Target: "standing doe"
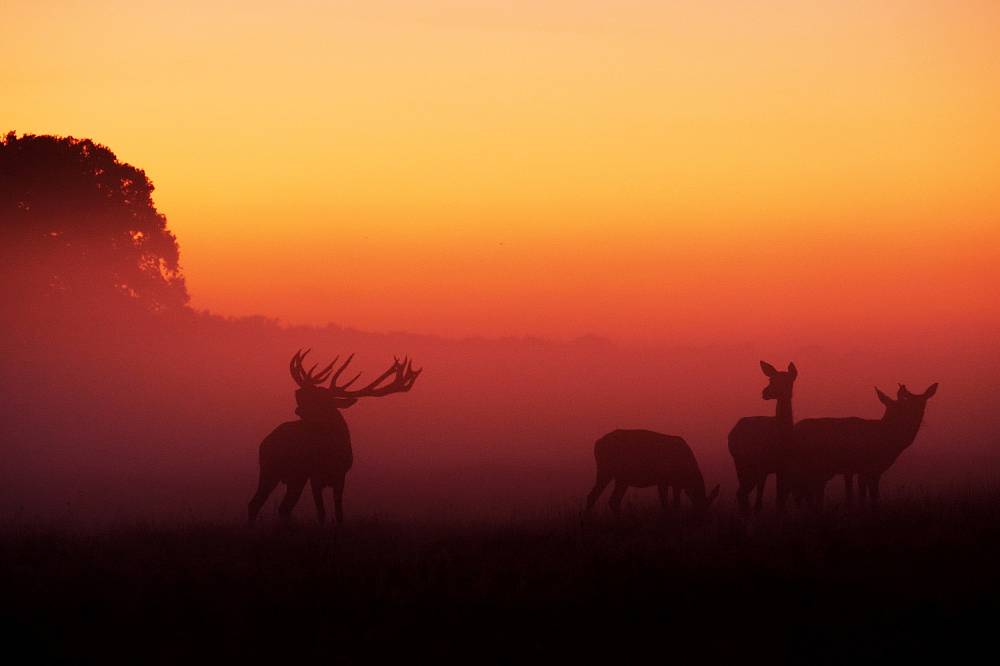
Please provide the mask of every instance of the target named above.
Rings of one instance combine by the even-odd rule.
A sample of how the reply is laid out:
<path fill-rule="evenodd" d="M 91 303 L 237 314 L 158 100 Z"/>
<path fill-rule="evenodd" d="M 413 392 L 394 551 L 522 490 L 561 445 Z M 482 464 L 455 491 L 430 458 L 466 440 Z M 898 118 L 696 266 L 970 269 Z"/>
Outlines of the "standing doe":
<path fill-rule="evenodd" d="M 767 478 L 772 472 L 776 474 L 776 500 L 779 510 L 783 509 L 788 491 L 780 468 L 782 459 L 792 440 L 793 419 L 792 408 L 792 390 L 798 372 L 794 364 L 790 362 L 786 371 L 779 371 L 771 364 L 760 360 L 760 367 L 770 381 L 761 393 L 764 400 L 776 400 L 776 412 L 774 417 L 761 416 L 745 417 L 739 420 L 728 435 L 728 448 L 733 458 L 739 483 L 737 497 L 740 510 L 744 513 L 749 512 L 749 494 L 755 487 L 757 491 L 754 509 L 760 512 Z"/>
<path fill-rule="evenodd" d="M 821 418 L 805 419 L 794 425 L 795 445 L 788 460 L 787 469 L 790 483 L 794 486 L 796 494 L 805 499 L 814 508 L 822 508 L 826 482 L 835 475 L 843 475 L 845 483 L 845 503 L 850 508 L 853 504 L 853 477 L 857 473 L 862 503 L 869 495 L 873 508 L 878 504 L 880 479 L 902 452 L 912 444 L 922 423 L 927 401 L 936 394 L 938 384 L 934 383 L 923 394 L 912 394 L 901 383 L 895 400 L 876 388 L 876 394 L 885 407 L 884 416 L 878 420 L 855 418 Z"/>

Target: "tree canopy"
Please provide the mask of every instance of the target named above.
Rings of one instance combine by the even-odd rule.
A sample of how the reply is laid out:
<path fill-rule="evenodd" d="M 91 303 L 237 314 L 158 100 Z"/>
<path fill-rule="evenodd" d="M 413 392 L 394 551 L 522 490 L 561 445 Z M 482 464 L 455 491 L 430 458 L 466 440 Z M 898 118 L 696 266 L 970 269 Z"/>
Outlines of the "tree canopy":
<path fill-rule="evenodd" d="M 88 139 L 26 134 L 19 137 L 10 131 L 0 142 L 0 231 L 5 255 L 4 267 L 12 273 L 6 281 L 19 291 L 24 303 L 42 296 L 63 296 L 81 301 L 127 299 L 152 312 L 184 307 L 189 298 L 179 264 L 179 248 L 175 236 L 168 230 L 165 216 L 158 212 L 152 200 L 153 185 L 142 170 L 119 161 L 111 150 Z"/>

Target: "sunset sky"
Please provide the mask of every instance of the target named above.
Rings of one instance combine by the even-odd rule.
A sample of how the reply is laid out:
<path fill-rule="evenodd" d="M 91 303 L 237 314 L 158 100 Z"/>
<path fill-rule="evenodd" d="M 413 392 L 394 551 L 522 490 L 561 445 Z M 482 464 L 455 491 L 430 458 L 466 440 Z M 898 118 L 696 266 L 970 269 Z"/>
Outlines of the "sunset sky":
<path fill-rule="evenodd" d="M 994 1 L 784 2 L 495 1 L 243 2 L 47 2 L 7 0 L 0 43 L 0 129 L 94 138 L 146 172 L 156 185 L 155 201 L 178 236 L 193 306 L 228 315 L 261 314 L 296 323 L 336 323 L 372 330 L 404 330 L 454 336 L 528 334 L 566 338 L 592 333 L 626 339 L 694 341 L 783 336 L 813 342 L 861 333 L 881 337 L 1000 329 L 1000 3 Z"/>

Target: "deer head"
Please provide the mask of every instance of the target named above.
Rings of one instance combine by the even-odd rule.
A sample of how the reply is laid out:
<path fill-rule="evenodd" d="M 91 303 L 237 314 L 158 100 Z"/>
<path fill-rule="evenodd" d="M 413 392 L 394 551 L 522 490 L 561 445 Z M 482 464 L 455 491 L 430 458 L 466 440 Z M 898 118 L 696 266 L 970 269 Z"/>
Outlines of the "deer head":
<path fill-rule="evenodd" d="M 876 386 L 875 388 L 876 394 L 879 400 L 886 408 L 888 413 L 899 408 L 899 404 L 901 389 L 896 399 L 894 399 L 882 391 Z M 899 385 L 902 389 L 902 384 Z"/>
<path fill-rule="evenodd" d="M 918 421 L 922 419 L 926 406 L 927 401 L 937 393 L 938 383 L 935 383 L 930 386 L 921 394 L 914 394 L 910 392 L 904 384 L 900 384 L 897 395 L 899 404 L 909 416 Z"/>
<path fill-rule="evenodd" d="M 935 383 L 930 386 L 921 394 L 914 394 L 909 391 L 905 385 L 900 383 L 897 395 L 898 399 L 904 399 L 910 401 L 921 401 L 924 403 L 936 394 L 939 383 Z"/>
<path fill-rule="evenodd" d="M 882 421 L 899 432 L 901 436 L 905 435 L 911 442 L 922 423 L 927 401 L 934 396 L 937 390 L 938 384 L 934 383 L 924 392 L 920 394 L 913 394 L 903 384 L 899 384 L 896 400 L 890 397 L 876 387 L 877 396 L 886 408 Z"/>
<path fill-rule="evenodd" d="M 791 398 L 792 392 L 793 384 L 797 376 L 797 370 L 794 363 L 789 363 L 788 367 L 786 371 L 779 371 L 772 365 L 764 361 L 760 361 L 760 366 L 764 374 L 769 378 L 769 382 L 762 392 L 762 398 L 765 400 Z"/>

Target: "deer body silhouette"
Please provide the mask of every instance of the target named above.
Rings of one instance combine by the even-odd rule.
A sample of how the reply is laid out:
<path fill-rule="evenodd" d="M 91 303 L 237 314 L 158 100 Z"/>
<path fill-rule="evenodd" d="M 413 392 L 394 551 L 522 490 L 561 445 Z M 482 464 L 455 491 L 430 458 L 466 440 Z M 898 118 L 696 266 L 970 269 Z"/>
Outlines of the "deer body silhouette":
<path fill-rule="evenodd" d="M 760 360 L 761 369 L 770 382 L 762 391 L 763 400 L 776 400 L 776 412 L 774 417 L 758 416 L 741 418 L 728 434 L 728 447 L 734 461 L 739 482 L 737 493 L 738 506 L 743 513 L 749 512 L 749 494 L 756 488 L 755 512 L 761 510 L 767 478 L 773 472 L 776 476 L 776 493 L 778 508 L 783 508 L 789 491 L 780 470 L 782 458 L 791 444 L 793 427 L 792 400 L 792 388 L 798 372 L 794 364 L 790 362 L 786 371 L 780 371 L 770 364 Z"/>
<path fill-rule="evenodd" d="M 845 483 L 845 501 L 849 508 L 853 505 L 853 478 L 857 474 L 862 503 L 868 495 L 873 507 L 878 506 L 880 479 L 902 452 L 912 444 L 922 423 L 927 401 L 935 395 L 938 386 L 935 382 L 923 394 L 912 394 L 901 384 L 895 400 L 876 388 L 876 394 L 886 408 L 881 420 L 854 418 L 821 418 L 805 419 L 794 425 L 794 444 L 787 462 L 789 481 L 797 494 L 815 508 L 822 508 L 826 482 L 835 475 L 843 475 Z"/>
<path fill-rule="evenodd" d="M 352 359 L 353 355 L 334 371 L 338 358 L 317 373 L 315 364 L 309 371 L 303 369 L 302 363 L 307 353 L 300 350 L 292 358 L 289 367 L 293 379 L 300 388 L 296 392 L 298 421 L 283 422 L 263 440 L 259 448 L 259 476 L 258 487 L 248 506 L 248 520 L 253 523 L 267 498 L 279 483 L 286 483 L 286 493 L 279 506 L 279 514 L 284 520 L 289 517 L 307 482 L 311 484 L 318 520 L 324 523 L 326 515 L 322 491 L 328 486 L 333 488 L 335 515 L 338 523 L 343 523 L 343 493 L 346 475 L 354 463 L 349 430 L 340 410 L 352 406 L 361 397 L 377 397 L 410 390 L 422 370 L 413 370 L 410 360 L 396 360 L 384 373 L 364 387 L 356 390 L 348 390 L 361 374 L 340 386 L 337 381 Z M 329 378 L 329 386 L 319 386 Z"/>
<path fill-rule="evenodd" d="M 620 512 L 621 503 L 628 488 L 657 486 L 662 507 L 668 508 L 668 491 L 673 488 L 674 506 L 679 505 L 682 491 L 687 494 L 694 506 L 699 509 L 706 509 L 719 493 L 719 485 L 706 497 L 704 480 L 692 451 L 683 438 L 646 430 L 615 430 L 603 436 L 595 442 L 594 452 L 597 469 L 595 483 L 587 498 L 586 509 L 588 513 L 609 483 L 614 479 L 615 485 L 610 498 L 610 507 L 616 515 Z"/>

